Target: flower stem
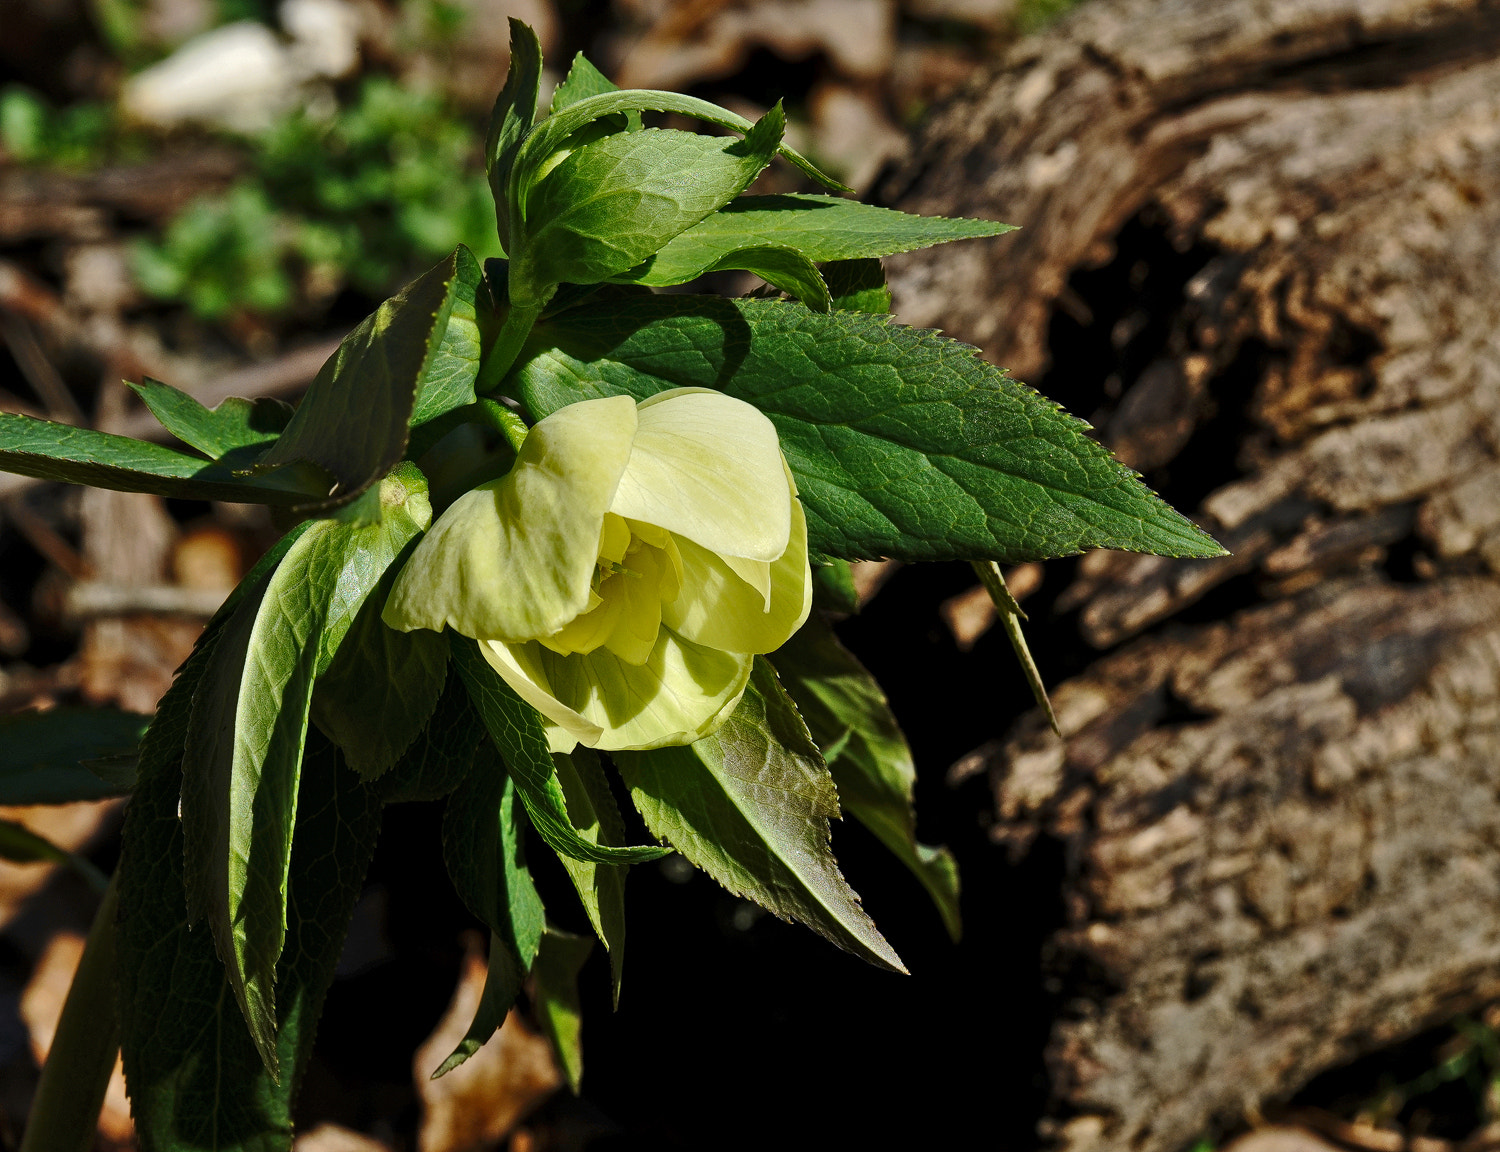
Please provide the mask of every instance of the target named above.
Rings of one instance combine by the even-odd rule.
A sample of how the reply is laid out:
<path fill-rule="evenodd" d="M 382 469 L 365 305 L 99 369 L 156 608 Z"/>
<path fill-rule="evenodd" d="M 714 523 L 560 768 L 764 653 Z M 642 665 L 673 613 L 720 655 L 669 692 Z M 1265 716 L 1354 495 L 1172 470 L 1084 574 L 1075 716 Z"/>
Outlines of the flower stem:
<path fill-rule="evenodd" d="M 481 396 L 494 392 L 514 363 L 525 340 L 546 303 L 545 299 L 532 309 L 512 305 L 488 352 L 483 358 L 475 384 L 476 393 Z"/>
<path fill-rule="evenodd" d="M 1030 653 L 1020 626 L 1027 617 L 1007 588 L 999 565 L 992 561 L 972 561 L 971 565 L 989 594 L 1008 638 L 1022 667 L 1036 702 L 1043 708 L 1053 731 L 1061 738 L 1062 735 L 1044 683 Z"/>
<path fill-rule="evenodd" d="M 118 870 L 110 880 L 95 916 L 75 977 L 70 986 L 31 1108 L 20 1152 L 88 1152 L 93 1146 L 100 1111 L 119 1048 L 120 1033 L 115 978 L 116 922 L 118 907 Z"/>

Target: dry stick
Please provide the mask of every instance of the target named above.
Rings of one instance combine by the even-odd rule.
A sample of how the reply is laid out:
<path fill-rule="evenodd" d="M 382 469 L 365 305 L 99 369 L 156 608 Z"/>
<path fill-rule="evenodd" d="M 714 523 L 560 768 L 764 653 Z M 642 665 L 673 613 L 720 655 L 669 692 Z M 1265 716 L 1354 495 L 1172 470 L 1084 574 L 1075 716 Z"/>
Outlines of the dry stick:
<path fill-rule="evenodd" d="M 7 312 L 0 312 L 0 330 L 19 368 L 53 420 L 78 426 L 85 426 L 87 421 L 73 394 L 49 359 L 26 320 L 20 316 Z"/>
<path fill-rule="evenodd" d="M 1053 731 L 1061 738 L 1062 734 L 1043 681 L 1026 644 L 1020 625 L 1027 617 L 1007 588 L 999 565 L 992 561 L 972 561 L 972 566 L 989 594 L 1008 638 L 1022 667 L 1036 702 L 1043 708 Z"/>

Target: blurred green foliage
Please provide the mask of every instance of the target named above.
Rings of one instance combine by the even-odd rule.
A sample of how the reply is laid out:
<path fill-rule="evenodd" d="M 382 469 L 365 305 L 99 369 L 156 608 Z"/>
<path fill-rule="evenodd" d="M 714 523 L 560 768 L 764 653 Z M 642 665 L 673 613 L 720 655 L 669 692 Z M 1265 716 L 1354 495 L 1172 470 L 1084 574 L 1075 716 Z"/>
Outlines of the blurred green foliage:
<path fill-rule="evenodd" d="M 386 76 L 363 79 L 351 104 L 329 119 L 295 111 L 254 141 L 253 170 L 225 195 L 201 200 L 173 220 L 160 240 L 140 240 L 135 247 L 135 271 L 145 291 L 159 299 L 184 303 L 200 318 L 213 320 L 242 309 L 263 314 L 283 311 L 298 300 L 297 285 L 308 298 L 325 298 L 347 284 L 374 296 L 464 243 L 482 257 L 499 254 L 492 202 L 483 173 L 477 128 L 452 113 L 441 96 L 405 89 Z"/>
<path fill-rule="evenodd" d="M 1023 35 L 1032 33 L 1050 24 L 1082 2 L 1082 0 L 1020 0 L 1016 11 L 1015 24 L 1017 31 Z"/>
<path fill-rule="evenodd" d="M 119 135 L 112 109 L 106 103 L 82 102 L 56 110 L 41 96 L 19 85 L 10 85 L 0 91 L 0 145 L 8 156 L 21 163 L 68 169 L 93 167 L 103 162 L 111 153 Z"/>

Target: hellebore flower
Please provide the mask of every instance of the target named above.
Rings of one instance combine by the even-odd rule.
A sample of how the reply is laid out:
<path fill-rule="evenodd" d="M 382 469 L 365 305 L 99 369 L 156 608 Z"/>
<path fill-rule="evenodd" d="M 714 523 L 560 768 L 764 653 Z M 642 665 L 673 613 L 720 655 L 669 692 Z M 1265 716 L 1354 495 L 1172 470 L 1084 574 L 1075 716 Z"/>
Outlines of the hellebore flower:
<path fill-rule="evenodd" d="M 384 610 L 385 623 L 399 630 L 451 628 L 478 641 L 484 657 L 514 690 L 545 717 L 553 751 L 570 751 L 576 743 L 604 749 L 643 749 L 691 742 L 714 731 L 740 701 L 755 654 L 776 650 L 808 616 L 812 589 L 803 512 L 771 422 L 753 406 L 717 391 L 683 387 L 637 402 L 625 396 L 584 401 L 561 408 L 532 427 L 509 474 L 463 495 L 434 524 L 403 569 Z"/>

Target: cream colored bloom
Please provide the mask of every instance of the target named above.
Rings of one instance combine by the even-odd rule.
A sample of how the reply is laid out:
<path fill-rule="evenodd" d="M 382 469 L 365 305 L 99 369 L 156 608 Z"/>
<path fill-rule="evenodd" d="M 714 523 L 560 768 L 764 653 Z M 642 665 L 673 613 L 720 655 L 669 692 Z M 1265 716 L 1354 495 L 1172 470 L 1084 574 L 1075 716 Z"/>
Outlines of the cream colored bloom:
<path fill-rule="evenodd" d="M 661 393 L 638 404 L 626 396 L 591 400 L 564 407 L 531 428 L 510 474 L 464 495 L 437 520 L 402 572 L 384 610 L 385 623 L 400 630 L 450 628 L 478 640 L 485 658 L 518 694 L 544 715 L 554 751 L 568 751 L 577 743 L 605 749 L 639 749 L 686 743 L 713 732 L 739 701 L 755 654 L 775 650 L 804 623 L 812 603 L 805 520 L 773 426 L 757 408 L 714 390 L 684 388 Z"/>

